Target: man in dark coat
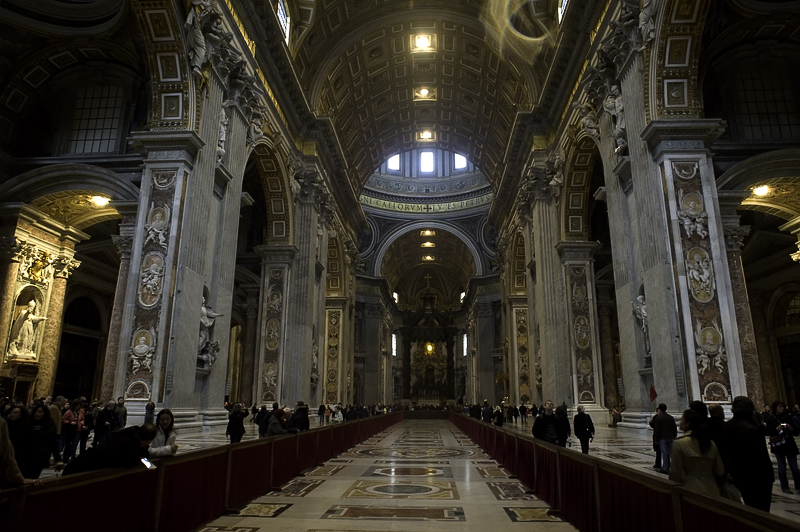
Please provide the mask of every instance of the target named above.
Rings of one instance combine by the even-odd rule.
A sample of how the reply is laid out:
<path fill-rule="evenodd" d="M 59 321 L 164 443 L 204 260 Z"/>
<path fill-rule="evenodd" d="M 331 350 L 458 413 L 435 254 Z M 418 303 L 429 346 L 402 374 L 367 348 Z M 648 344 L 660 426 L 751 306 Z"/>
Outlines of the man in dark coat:
<path fill-rule="evenodd" d="M 117 418 L 115 410 L 116 404 L 113 400 L 107 402 L 105 408 L 99 411 L 97 417 L 94 421 L 94 428 L 95 434 L 93 446 L 98 446 L 107 442 L 109 435 L 117 430 Z"/>
<path fill-rule="evenodd" d="M 492 416 L 494 412 L 488 402 L 484 402 L 484 406 L 481 413 L 481 417 L 484 422 L 491 423 L 492 419 Z"/>
<path fill-rule="evenodd" d="M 554 444 L 558 443 L 557 421 L 553 411 L 553 402 L 548 400 L 544 406 L 544 412 L 536 417 L 533 424 L 532 433 L 534 437 Z"/>
<path fill-rule="evenodd" d="M 669 474 L 670 460 L 673 442 L 677 436 L 677 428 L 674 417 L 667 413 L 667 407 L 665 403 L 660 403 L 657 410 L 657 414 L 652 422 L 654 433 L 654 439 L 658 440 L 661 452 L 662 462 L 662 466 L 661 473 Z"/>
<path fill-rule="evenodd" d="M 573 421 L 574 433 L 581 443 L 581 450 L 583 454 L 589 454 L 589 444 L 593 439 L 595 429 L 590 415 L 585 413 L 583 406 L 577 406 L 577 412 L 578 412 Z"/>
<path fill-rule="evenodd" d="M 733 418 L 724 425 L 723 438 L 725 443 L 720 449 L 728 474 L 732 476 L 734 483 L 740 492 L 745 504 L 768 512 L 770 511 L 772 487 L 774 480 L 774 472 L 767 448 L 765 437 L 767 432 L 755 410 L 753 402 L 748 397 L 740 396 L 733 399 L 731 407 Z"/>

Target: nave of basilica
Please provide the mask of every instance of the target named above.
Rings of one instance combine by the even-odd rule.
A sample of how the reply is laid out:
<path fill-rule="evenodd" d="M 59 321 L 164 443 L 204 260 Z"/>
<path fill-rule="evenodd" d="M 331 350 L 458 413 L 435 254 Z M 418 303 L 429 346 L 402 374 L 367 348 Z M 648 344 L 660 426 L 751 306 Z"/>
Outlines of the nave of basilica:
<path fill-rule="evenodd" d="M 148 399 L 172 411 L 182 432 L 206 432 L 227 422 L 225 403 L 383 404 L 564 403 L 603 416 L 613 408 L 624 409 L 621 427 L 642 428 L 659 401 L 680 412 L 692 399 L 729 406 L 734 396 L 749 395 L 759 408 L 775 400 L 800 403 L 800 77 L 800 1 L 738 0 L 4 0 L 0 6 L 0 395 L 29 401 L 50 395 L 106 400 L 124 396 L 131 420 L 141 422 Z"/>

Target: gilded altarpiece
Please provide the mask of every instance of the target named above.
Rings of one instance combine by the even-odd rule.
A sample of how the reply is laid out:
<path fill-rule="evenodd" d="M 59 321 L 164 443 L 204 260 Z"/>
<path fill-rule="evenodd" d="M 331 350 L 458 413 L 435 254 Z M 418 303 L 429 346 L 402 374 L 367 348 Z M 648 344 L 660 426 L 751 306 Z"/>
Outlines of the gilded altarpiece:
<path fill-rule="evenodd" d="M 678 267 L 681 296 L 685 306 L 683 316 L 691 381 L 701 395 L 697 398 L 709 403 L 726 403 L 731 401 L 731 380 L 728 353 L 729 343 L 723 328 L 724 324 L 717 286 L 714 253 L 709 228 L 708 199 L 704 193 L 700 172 L 701 160 L 687 161 L 667 161 L 667 203 L 671 205 L 670 214 L 673 220 L 671 226 L 672 238 L 675 243 L 675 262 Z"/>

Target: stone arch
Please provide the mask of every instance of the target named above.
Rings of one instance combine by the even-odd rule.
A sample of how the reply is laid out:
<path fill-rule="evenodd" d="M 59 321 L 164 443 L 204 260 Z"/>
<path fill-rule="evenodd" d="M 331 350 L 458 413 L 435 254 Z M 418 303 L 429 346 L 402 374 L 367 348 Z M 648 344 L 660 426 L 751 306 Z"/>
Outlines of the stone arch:
<path fill-rule="evenodd" d="M 710 0 L 690 2 L 683 0 L 665 0 L 654 18 L 656 35 L 645 52 L 645 71 L 648 77 L 645 83 L 645 120 L 688 118 L 702 118 L 702 93 L 699 81 L 699 63 L 702 46 L 702 39 L 706 18 L 711 4 Z"/>
<path fill-rule="evenodd" d="M 90 63 L 101 63 L 129 69 L 135 73 L 141 73 L 143 66 L 138 56 L 129 49 L 114 43 L 100 40 L 91 43 L 71 44 L 64 45 L 63 43 L 45 48 L 21 61 L 21 67 L 16 71 L 0 94 L 0 100 L 6 103 L 0 110 L 0 138 L 4 142 L 10 142 L 17 133 L 19 123 L 24 120 L 51 88 L 50 82 Z"/>
<path fill-rule="evenodd" d="M 149 130 L 153 131 L 176 130 L 190 130 L 195 128 L 199 114 L 199 100 L 196 96 L 194 79 L 188 67 L 186 48 L 184 37 L 184 23 L 170 2 L 161 5 L 145 2 L 131 2 L 138 22 L 139 32 L 145 48 L 151 79 L 151 96 Z"/>
<path fill-rule="evenodd" d="M 267 205 L 268 221 L 266 244 L 288 244 L 295 240 L 293 222 L 294 204 L 289 183 L 289 176 L 284 165 L 279 150 L 266 142 L 259 142 L 253 149 L 251 156 L 255 162 L 260 176 Z"/>
<path fill-rule="evenodd" d="M 527 273 L 526 260 L 525 240 L 522 228 L 518 227 L 511 236 L 511 241 L 509 247 L 509 285 L 511 293 L 523 295 L 527 293 Z"/>
<path fill-rule="evenodd" d="M 100 222 L 122 217 L 114 206 L 115 201 L 126 202 L 138 201 L 139 189 L 119 174 L 103 168 L 90 165 L 74 163 L 66 163 L 47 166 L 35 169 L 20 175 L 0 186 L 0 196 L 12 202 L 22 202 L 27 203 L 71 226 L 82 229 Z M 89 204 L 93 196 L 108 198 L 110 202 L 103 206 Z"/>
<path fill-rule="evenodd" d="M 800 293 L 800 283 L 787 283 L 775 290 L 769 300 L 766 306 L 766 314 L 768 329 L 771 335 L 773 334 L 775 329 L 775 313 L 778 302 L 786 295 L 790 293 Z"/>
<path fill-rule="evenodd" d="M 592 173 L 597 159 L 600 155 L 597 145 L 592 137 L 585 134 L 580 136 L 569 148 L 566 162 L 562 196 L 560 204 L 561 218 L 561 239 L 565 241 L 585 241 L 589 239 L 589 232 L 590 222 L 588 209 L 591 191 Z"/>
<path fill-rule="evenodd" d="M 380 269 L 386 252 L 394 241 L 409 231 L 425 229 L 440 229 L 451 233 L 464 242 L 472 254 L 476 269 L 476 276 L 484 275 L 484 268 L 480 251 L 470 235 L 454 224 L 438 221 L 421 221 L 404 224 L 398 227 L 384 237 L 376 251 L 375 258 L 372 263 L 371 271 L 371 275 L 380 276 Z"/>
<path fill-rule="evenodd" d="M 744 200 L 739 208 L 749 210 L 755 210 L 780 217 L 786 220 L 793 220 L 800 216 L 800 156 L 800 149 L 794 148 L 772 151 L 754 156 L 735 165 L 723 174 L 717 181 L 718 190 L 748 190 L 764 185 L 770 186 L 771 191 L 763 196 L 752 195 Z"/>

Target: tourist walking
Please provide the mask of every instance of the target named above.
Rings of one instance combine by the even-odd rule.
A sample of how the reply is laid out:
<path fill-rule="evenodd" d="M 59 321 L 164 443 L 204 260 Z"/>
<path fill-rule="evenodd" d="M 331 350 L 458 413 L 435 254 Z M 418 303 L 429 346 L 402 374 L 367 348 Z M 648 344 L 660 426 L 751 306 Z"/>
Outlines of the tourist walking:
<path fill-rule="evenodd" d="M 707 431 L 702 430 L 705 420 L 695 409 L 688 409 L 683 412 L 679 428 L 686 434 L 674 441 L 669 454 L 669 480 L 681 483 L 688 489 L 707 495 L 721 497 L 719 485 L 724 476 L 724 468 L 722 459 L 716 445 L 711 439 Z"/>
<path fill-rule="evenodd" d="M 672 448 L 674 441 L 677 436 L 677 429 L 674 417 L 667 413 L 667 407 L 665 403 L 659 403 L 657 413 L 653 420 L 654 438 L 659 441 L 662 463 L 661 473 L 669 474 Z"/>
<path fill-rule="evenodd" d="M 558 435 L 556 427 L 557 421 L 553 409 L 553 401 L 547 400 L 544 406 L 544 411 L 535 418 L 532 430 L 532 433 L 535 438 L 551 443 L 556 444 L 558 441 Z"/>
<path fill-rule="evenodd" d="M 574 433 L 576 437 L 580 442 L 581 446 L 581 452 L 584 454 L 589 454 L 589 444 L 593 439 L 595 430 L 591 416 L 585 413 L 585 409 L 584 406 L 577 406 L 577 413 L 574 417 L 573 423 Z"/>
<path fill-rule="evenodd" d="M 731 408 L 733 418 L 724 424 L 723 432 L 724 447 L 722 451 L 727 473 L 731 476 L 735 485 L 738 489 L 745 504 L 769 513 L 771 504 L 772 486 L 774 482 L 774 472 L 767 448 L 765 437 L 767 430 L 762 423 L 752 400 L 744 396 L 734 398 Z"/>
<path fill-rule="evenodd" d="M 790 490 L 786 471 L 787 461 L 792 472 L 795 489 L 800 491 L 800 472 L 797 465 L 797 457 L 800 452 L 794 438 L 798 431 L 791 422 L 791 416 L 783 402 L 776 401 L 771 404 L 771 413 L 766 414 L 766 424 L 770 442 L 771 452 L 776 456 L 778 467 L 778 475 L 782 492 L 789 494 L 794 493 Z"/>
<path fill-rule="evenodd" d="M 230 438 L 230 443 L 239 443 L 245 433 L 244 420 L 248 415 L 248 414 L 241 404 L 238 403 L 234 405 L 232 410 L 229 415 L 229 421 L 226 429 L 226 433 Z"/>

